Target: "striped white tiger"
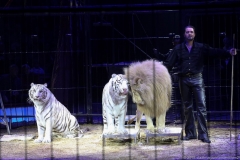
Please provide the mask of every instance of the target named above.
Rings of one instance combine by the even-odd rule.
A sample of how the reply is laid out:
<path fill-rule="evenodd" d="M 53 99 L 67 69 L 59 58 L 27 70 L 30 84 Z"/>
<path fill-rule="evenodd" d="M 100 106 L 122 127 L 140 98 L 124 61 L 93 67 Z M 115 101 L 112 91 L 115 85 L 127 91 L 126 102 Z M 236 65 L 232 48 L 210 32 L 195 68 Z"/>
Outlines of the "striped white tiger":
<path fill-rule="evenodd" d="M 47 84 L 37 84 L 31 83 L 31 87 L 28 93 L 29 95 L 29 101 L 34 103 L 36 121 L 37 123 L 38 134 L 38 138 L 34 140 L 34 142 L 39 143 L 50 143 L 52 140 L 52 135 L 54 134 L 63 136 L 67 138 L 73 138 L 81 135 L 82 133 L 78 122 L 76 118 L 72 115 L 71 114 L 66 107 L 57 100 L 51 91 L 47 88 Z"/>
<path fill-rule="evenodd" d="M 109 81 L 104 87 L 102 95 L 102 111 L 103 121 L 104 125 L 103 134 L 112 134 L 116 133 L 121 134 L 128 134 L 128 132 L 125 128 L 125 118 L 127 110 L 128 95 L 129 91 L 129 87 L 127 79 L 121 74 L 112 74 L 112 76 Z"/>

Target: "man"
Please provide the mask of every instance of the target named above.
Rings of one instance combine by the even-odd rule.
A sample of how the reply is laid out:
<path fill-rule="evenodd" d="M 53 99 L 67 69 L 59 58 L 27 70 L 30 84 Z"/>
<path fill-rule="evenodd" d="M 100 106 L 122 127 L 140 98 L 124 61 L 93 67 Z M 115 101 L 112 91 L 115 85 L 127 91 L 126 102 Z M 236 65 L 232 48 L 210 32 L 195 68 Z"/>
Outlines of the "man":
<path fill-rule="evenodd" d="M 209 139 L 206 121 L 207 121 L 206 117 L 207 113 L 206 111 L 205 94 L 204 84 L 202 76 L 202 73 L 204 65 L 204 56 L 211 56 L 218 57 L 216 56 L 226 57 L 232 55 L 236 55 L 236 49 L 230 49 L 230 51 L 226 51 L 221 49 L 212 48 L 205 44 L 199 43 L 194 41 L 195 35 L 195 28 L 192 26 L 186 26 L 184 34 L 185 41 L 181 44 L 177 45 L 168 56 L 166 61 L 164 63 L 169 70 L 170 71 L 174 65 L 178 62 L 179 76 L 179 86 L 183 104 L 184 106 L 186 123 L 185 126 L 185 137 L 182 137 L 183 140 L 197 139 L 197 138 L 203 142 L 208 143 L 212 143 Z M 196 102 L 196 108 L 197 112 L 196 116 L 197 120 L 197 124 L 198 136 L 197 135 L 195 124 L 195 119 L 193 111 L 193 95 Z"/>

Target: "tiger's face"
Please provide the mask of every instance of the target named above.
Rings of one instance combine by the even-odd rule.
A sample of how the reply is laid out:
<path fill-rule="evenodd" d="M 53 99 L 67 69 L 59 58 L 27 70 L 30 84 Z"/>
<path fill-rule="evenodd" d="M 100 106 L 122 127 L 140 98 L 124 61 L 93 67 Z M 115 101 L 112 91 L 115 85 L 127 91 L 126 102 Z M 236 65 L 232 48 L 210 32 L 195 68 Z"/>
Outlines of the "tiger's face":
<path fill-rule="evenodd" d="M 46 88 L 47 86 L 46 82 L 45 84 L 37 84 L 31 83 L 31 87 L 29 91 L 29 96 L 30 100 L 34 103 L 40 104 L 41 103 L 47 102 L 49 98 L 49 93 L 50 91 Z"/>
<path fill-rule="evenodd" d="M 112 86 L 114 93 L 118 95 L 119 96 L 127 96 L 129 92 L 129 84 L 126 78 L 123 78 L 125 77 L 121 74 L 113 74 L 111 79 L 112 83 Z"/>

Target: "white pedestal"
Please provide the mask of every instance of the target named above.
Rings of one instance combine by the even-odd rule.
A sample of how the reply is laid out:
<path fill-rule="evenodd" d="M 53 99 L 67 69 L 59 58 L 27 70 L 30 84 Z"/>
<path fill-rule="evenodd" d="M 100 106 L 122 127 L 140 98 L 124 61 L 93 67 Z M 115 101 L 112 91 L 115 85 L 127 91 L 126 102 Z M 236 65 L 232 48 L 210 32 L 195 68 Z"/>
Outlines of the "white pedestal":
<path fill-rule="evenodd" d="M 139 130 L 133 129 L 134 128 L 130 128 L 128 129 L 127 129 L 129 133 L 127 134 L 117 134 L 119 133 L 111 134 L 103 134 L 102 136 L 104 144 L 105 144 L 105 138 L 115 138 L 113 139 L 122 138 L 130 138 L 134 139 L 135 144 L 137 141 L 138 136 L 139 138 Z"/>
<path fill-rule="evenodd" d="M 167 127 L 166 126 L 165 131 L 164 133 L 153 133 L 146 129 L 145 132 L 147 140 L 147 144 L 148 142 L 150 137 L 160 137 L 173 136 L 177 136 L 178 138 L 178 143 L 181 144 L 181 138 L 182 128 L 171 127 Z"/>

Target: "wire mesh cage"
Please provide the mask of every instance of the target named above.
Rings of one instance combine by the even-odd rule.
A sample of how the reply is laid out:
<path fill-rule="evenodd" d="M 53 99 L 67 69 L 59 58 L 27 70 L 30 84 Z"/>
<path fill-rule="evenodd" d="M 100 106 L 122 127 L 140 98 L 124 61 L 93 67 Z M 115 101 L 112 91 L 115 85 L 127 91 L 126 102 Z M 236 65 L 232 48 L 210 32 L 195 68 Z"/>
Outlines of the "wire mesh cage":
<path fill-rule="evenodd" d="M 238 48 L 238 42 L 231 39 L 234 33 L 239 38 L 239 10 L 234 8 L 234 4 L 226 2 L 211 4 L 206 9 L 203 3 L 199 2 L 192 3 L 183 2 L 181 7 L 173 2 L 166 3 L 146 4 L 137 3 L 127 4 L 116 2 L 111 4 L 106 1 L 101 3 L 93 1 L 64 3 L 60 5 L 56 2 L 52 5 L 45 2 L 26 3 L 25 9 L 20 2 L 10 2 L 2 9 L 1 18 L 0 45 L 1 67 L 1 91 L 5 108 L 10 108 L 16 110 L 20 109 L 21 114 L 10 111 L 7 115 L 13 117 L 26 116 L 24 109 L 34 106 L 27 102 L 30 83 L 46 83 L 53 93 L 74 115 L 78 117 L 80 122 L 102 123 L 102 89 L 113 73 L 123 73 L 123 68 L 134 62 L 149 59 L 156 59 L 164 62 L 164 57 L 173 46 L 173 38 L 177 35 L 182 38 L 182 28 L 188 24 L 196 26 L 197 40 L 216 48 L 230 49 L 234 45 Z M 205 59 L 206 66 L 203 74 L 206 87 L 206 101 L 210 119 L 229 119 L 229 115 L 231 96 L 231 58 L 210 58 Z M 172 100 L 174 104 L 168 114 L 169 120 L 177 120 L 181 111 L 181 105 L 174 105 L 182 103 L 179 94 L 177 83 L 174 83 L 174 92 L 178 93 L 173 95 Z M 233 112 L 239 112 L 239 87 L 238 64 L 239 58 L 238 55 L 235 59 L 234 72 L 234 91 Z M 136 107 L 130 97 L 128 114 L 135 114 Z M 30 111 L 31 116 L 34 117 L 34 112 Z M 157 54 L 152 50 L 157 49 Z M 238 115 L 233 118 L 239 119 Z"/>
<path fill-rule="evenodd" d="M 28 134 L 27 126 L 36 125 L 36 109 L 29 98 L 29 91 L 32 84 L 45 84 L 55 97 L 61 103 L 76 117 L 79 124 L 98 124 L 102 126 L 96 130 L 102 130 L 103 118 L 102 102 L 103 89 L 113 74 L 124 74 L 124 68 L 135 62 L 152 59 L 165 62 L 167 57 L 177 43 L 184 43 L 184 29 L 186 25 L 196 26 L 196 41 L 206 44 L 213 48 L 219 48 L 228 51 L 232 48 L 236 48 L 239 53 L 239 34 L 240 14 L 239 1 L 222 1 L 178 0 L 130 1 L 65 0 L 57 1 L 53 0 L 17 1 L 0 1 L 0 90 L 1 94 L 0 123 L 1 129 L 6 129 L 10 135 L 10 129 L 24 126 L 23 133 Z M 204 70 L 202 74 L 205 86 L 207 113 L 207 121 L 230 121 L 231 126 L 233 120 L 236 125 L 240 118 L 240 96 L 239 55 L 232 57 L 204 57 Z M 172 81 L 171 108 L 166 112 L 166 124 L 184 124 L 184 108 L 179 87 L 176 64 L 175 68 L 170 73 Z M 163 149 L 156 146 L 157 141 L 151 142 L 147 147 L 141 142 L 132 147 L 131 142 L 132 141 L 119 141 L 129 148 L 128 156 L 118 150 L 112 151 L 114 155 L 119 152 L 118 156 L 130 159 L 159 159 L 158 151 Z M 102 141 L 90 139 L 95 146 L 86 147 L 95 159 L 107 159 L 108 154 L 105 154 L 109 148 L 116 149 L 121 146 L 114 144 L 109 147 L 105 147 L 105 140 L 102 146 L 103 150 L 97 150 L 95 144 Z M 130 119 L 136 115 L 137 106 L 129 94 L 127 107 L 126 118 Z M 139 150 L 138 157 L 131 157 L 131 153 L 140 146 L 145 152 L 150 146 L 154 153 L 150 155 Z M 228 144 L 234 156 L 239 156 L 238 141 Z M 211 149 L 222 148 L 224 143 L 220 142 L 221 147 L 208 147 L 208 159 L 215 155 L 215 151 L 211 153 Z M 83 149 L 80 139 L 71 142 L 76 149 Z M 52 143 L 50 147 L 51 159 L 55 158 L 53 148 L 61 145 Z M 27 150 L 36 147 L 28 148 L 26 141 L 24 158 L 31 157 Z M 75 153 L 71 150 L 76 156 L 71 155 L 69 159 L 79 159 L 80 152 Z M 186 158 L 183 145 L 180 158 Z M 3 151 L 0 155 L 10 156 L 9 152 Z M 197 106 L 193 105 L 195 115 L 197 115 Z M 101 157 L 97 156 L 96 152 L 101 152 Z M 134 134 L 135 142 L 139 135 Z M 172 153 L 165 156 L 171 156 L 177 159 Z M 177 139 L 180 145 L 180 133 Z M 165 158 L 161 151 L 161 158 Z M 39 154 L 32 157 L 39 158 Z M 198 147 L 195 151 L 201 152 Z M 90 157 L 81 157 L 85 160 Z M 239 131 L 236 126 L 235 133 Z M 141 124 L 145 125 L 146 119 Z M 175 150 L 181 148 L 176 146 Z M 2 148 L 6 148 L 4 143 Z M 45 153 L 46 148 L 42 149 Z M 218 138 L 219 134 L 214 136 Z"/>

